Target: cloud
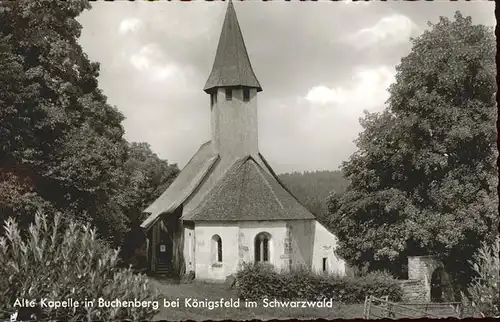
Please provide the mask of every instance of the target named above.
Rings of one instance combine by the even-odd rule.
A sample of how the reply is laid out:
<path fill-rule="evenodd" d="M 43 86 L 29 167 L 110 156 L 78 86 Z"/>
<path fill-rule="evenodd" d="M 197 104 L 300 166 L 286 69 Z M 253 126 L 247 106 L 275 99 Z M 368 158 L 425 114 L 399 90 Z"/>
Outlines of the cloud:
<path fill-rule="evenodd" d="M 131 32 L 135 32 L 142 26 L 142 22 L 140 19 L 134 18 L 126 18 L 121 21 L 119 25 L 119 30 L 120 34 L 124 35 L 129 33 Z"/>
<path fill-rule="evenodd" d="M 363 110 L 376 111 L 382 108 L 388 96 L 386 89 L 394 73 L 394 68 L 410 50 L 409 38 L 416 29 L 415 24 L 424 29 L 427 21 L 436 21 L 440 15 L 452 17 L 457 8 L 465 15 L 471 15 L 475 23 L 494 25 L 493 3 L 475 6 L 462 3 L 435 2 L 431 5 L 425 2 L 403 3 L 399 1 L 389 1 L 382 4 L 346 1 L 342 4 L 322 1 L 308 7 L 293 1 L 286 5 L 256 1 L 242 1 L 234 4 L 255 72 L 265 91 L 259 97 L 259 143 L 261 151 L 277 172 L 323 169 L 334 169 L 357 149 L 353 141 L 363 129 L 358 122 Z M 97 1 L 77 19 L 83 23 L 82 36 L 79 41 L 92 60 L 101 63 L 99 85 L 108 97 L 110 104 L 117 106 L 127 118 L 124 123 L 127 139 L 134 141 L 148 141 L 160 156 L 184 166 L 203 142 L 210 138 L 210 118 L 209 99 L 202 89 L 211 68 L 227 5 L 222 2 L 170 2 L 146 3 L 122 1 L 109 2 Z M 263 5 L 269 14 L 262 15 Z M 366 62 L 364 66 L 358 66 L 360 62 Z"/>
<path fill-rule="evenodd" d="M 149 69 L 150 63 L 150 61 L 148 57 L 140 53 L 139 53 L 132 55 L 130 58 L 130 62 L 137 70 L 142 71 Z"/>
<path fill-rule="evenodd" d="M 130 62 L 137 70 L 141 71 L 145 71 L 150 69 L 152 65 L 159 61 L 163 59 L 163 54 L 157 44 L 148 44 L 143 46 L 135 53 L 130 56 Z"/>
<path fill-rule="evenodd" d="M 411 19 L 404 15 L 398 14 L 394 14 L 382 18 L 371 27 L 361 29 L 353 34 L 349 35 L 346 39 L 350 44 L 359 49 L 363 49 L 369 47 L 384 45 L 387 46 L 391 46 L 403 43 L 408 42 L 410 37 L 414 35 L 419 31 L 418 27 Z"/>
<path fill-rule="evenodd" d="M 349 105 L 354 104 L 359 104 L 367 109 L 376 108 L 384 103 L 388 98 L 387 88 L 394 81 L 395 69 L 387 66 L 380 66 L 376 67 L 358 67 L 354 69 L 352 79 L 346 84 L 333 87 L 329 87 L 323 84 L 315 86 L 308 91 L 304 98 L 311 103 L 323 105 L 330 104 L 345 104 Z"/>
<path fill-rule="evenodd" d="M 337 89 L 333 88 L 329 88 L 325 86 L 321 85 L 320 86 L 316 86 L 311 89 L 306 96 L 305 99 L 312 102 L 317 102 L 322 104 L 331 103 L 342 103 L 345 98 L 345 93 L 342 88 Z"/>
<path fill-rule="evenodd" d="M 353 142 L 363 130 L 358 118 L 363 117 L 363 111 L 377 112 L 382 111 L 389 96 L 386 89 L 394 82 L 395 68 L 388 65 L 375 65 L 373 66 L 358 66 L 354 68 L 350 77 L 330 83 L 321 83 L 311 88 L 301 96 L 292 96 L 277 98 L 265 103 L 259 107 L 259 116 L 260 146 L 261 150 L 279 171 L 287 171 L 323 169 L 336 169 L 341 160 L 346 160 L 357 149 Z"/>
<path fill-rule="evenodd" d="M 145 73 L 153 81 L 164 81 L 176 76 L 178 80 L 183 80 L 184 78 L 182 69 L 176 62 L 169 60 L 157 44 L 150 44 L 143 46 L 135 53 L 130 56 L 129 61 L 130 63 L 137 71 Z"/>

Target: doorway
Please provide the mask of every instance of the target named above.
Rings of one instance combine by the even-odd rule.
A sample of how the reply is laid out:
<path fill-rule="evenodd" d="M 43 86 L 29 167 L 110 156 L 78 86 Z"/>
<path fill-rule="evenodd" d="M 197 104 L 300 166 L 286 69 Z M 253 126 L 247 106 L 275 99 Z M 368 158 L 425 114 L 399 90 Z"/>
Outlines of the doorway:
<path fill-rule="evenodd" d="M 168 226 L 162 221 L 158 224 L 160 224 L 159 234 L 159 238 L 158 242 L 155 247 L 156 255 L 156 267 L 157 272 L 165 273 L 170 270 L 172 265 L 173 251 L 173 237 Z"/>
<path fill-rule="evenodd" d="M 454 302 L 454 293 L 450 277 L 445 271 L 443 267 L 438 267 L 433 271 L 431 278 L 431 302 Z"/>

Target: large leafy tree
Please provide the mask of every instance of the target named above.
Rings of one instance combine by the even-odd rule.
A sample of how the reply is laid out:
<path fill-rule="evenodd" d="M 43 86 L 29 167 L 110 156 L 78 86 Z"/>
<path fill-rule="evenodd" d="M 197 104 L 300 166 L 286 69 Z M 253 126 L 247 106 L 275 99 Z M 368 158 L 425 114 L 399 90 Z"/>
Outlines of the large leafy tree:
<path fill-rule="evenodd" d="M 120 243 L 130 224 L 128 216 L 145 200 L 144 195 L 169 181 L 153 176 L 143 183 L 141 195 L 130 181 L 133 172 L 136 148 L 131 148 L 123 137 L 124 131 L 122 126 L 123 116 L 115 107 L 109 105 L 106 98 L 98 87 L 99 65 L 90 61 L 77 41 L 82 27 L 76 18 L 83 10 L 91 8 L 87 0 L 59 1 L 55 0 L 43 1 L 20 0 L 0 2 L 0 219 L 14 215 L 22 225 L 30 222 L 35 211 L 41 209 L 59 210 L 76 220 L 89 221 L 98 228 L 102 235 L 115 244 Z M 145 157 L 154 169 L 148 171 L 166 171 L 164 175 L 169 176 L 171 172 L 167 165 L 151 152 Z"/>
<path fill-rule="evenodd" d="M 143 245 L 145 236 L 139 225 L 145 218 L 142 212 L 146 207 L 163 193 L 176 177 L 179 172 L 179 170 L 176 164 L 170 164 L 165 160 L 160 159 L 151 149 L 149 144 L 134 142 L 128 145 L 128 159 L 124 166 L 124 170 L 127 178 L 126 183 L 126 188 L 121 191 L 116 197 L 130 222 L 128 231 L 121 249 L 121 257 L 133 261 L 138 259 L 133 258 L 135 251 Z M 126 259 L 125 263 L 130 263 Z"/>
<path fill-rule="evenodd" d="M 457 11 L 453 20 L 443 17 L 420 36 L 412 40 L 413 48 L 396 69 L 396 82 L 391 86 L 387 109 L 381 113 L 365 115 L 361 122 L 364 129 L 357 141 L 358 150 L 343 166 L 344 175 L 351 183 L 346 192 L 339 200 L 335 199 L 330 203 L 330 225 L 339 235 L 342 254 L 356 264 L 369 263 L 373 269 L 387 268 L 404 276 L 406 257 L 410 255 L 436 255 L 442 258 L 459 283 L 463 284 L 471 274 L 467 262 L 483 240 L 492 240 L 498 228 L 498 209 L 495 138 L 496 105 L 494 101 L 496 89 L 495 78 L 495 40 L 492 30 L 482 25 L 473 25 L 470 17 L 464 17 Z"/>
<path fill-rule="evenodd" d="M 140 142 L 133 142 L 128 145 L 128 159 L 124 165 L 124 169 L 127 179 L 127 189 L 124 189 L 120 195 L 121 199 L 124 203 L 124 207 L 128 218 L 137 223 L 143 220 L 142 212 L 146 207 L 163 193 L 176 177 L 179 172 L 179 170 L 176 164 L 170 164 L 165 160 L 159 158 L 152 150 L 148 143 Z"/>
<path fill-rule="evenodd" d="M 80 0 L 66 1 L 21 1 L 2 2 L 0 13 L 1 26 L 2 52 L 0 63 L 2 92 L 0 113 L 1 149 L 4 172 L 10 172 L 11 182 L 25 182 L 28 177 L 31 186 L 20 190 L 15 184 L 8 186 L 9 190 L 23 192 L 23 199 L 12 199 L 18 202 L 32 204 L 44 199 L 54 208 L 73 215 L 75 219 L 90 220 L 104 231 L 110 231 L 114 239 L 125 229 L 126 220 L 109 201 L 111 196 L 121 186 L 123 177 L 121 166 L 126 159 L 126 143 L 123 139 L 122 114 L 115 108 L 106 103 L 106 98 L 97 87 L 99 65 L 89 60 L 77 41 L 82 27 L 75 18 L 85 9 L 90 8 L 88 2 Z M 16 214 L 29 221 L 29 209 L 20 205 L 4 204 L 3 216 Z M 11 169 L 23 169 L 22 175 Z"/>

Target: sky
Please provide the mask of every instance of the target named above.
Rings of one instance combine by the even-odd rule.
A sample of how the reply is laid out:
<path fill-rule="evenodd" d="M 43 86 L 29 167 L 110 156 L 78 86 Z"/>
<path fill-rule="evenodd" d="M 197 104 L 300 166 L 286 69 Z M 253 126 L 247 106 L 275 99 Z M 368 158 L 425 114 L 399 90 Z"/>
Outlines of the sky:
<path fill-rule="evenodd" d="M 411 49 L 410 37 L 416 37 L 428 28 L 427 21 L 437 23 L 440 16 L 453 17 L 455 11 L 460 10 L 463 15 L 471 16 L 474 23 L 495 26 L 494 1 L 449 2 L 445 1 L 331 2 L 327 1 L 305 2 L 276 0 L 265 2 L 255 0 L 235 1 L 234 5 L 253 69 L 263 89 L 258 95 L 259 148 L 276 172 L 335 170 L 356 151 L 355 140 L 363 129 L 359 123 L 364 111 L 381 112 L 388 97 L 387 89 L 394 80 L 395 68 Z M 130 141 L 148 142 L 157 155 L 182 168 L 202 144 L 210 140 L 210 113 L 209 96 L 202 90 L 211 70 L 227 5 L 224 1 L 207 2 L 199 0 L 188 2 L 160 0 L 156 2 L 134 1 L 96 2 L 78 18 L 83 28 L 79 42 L 91 60 L 101 63 L 99 84 L 110 104 L 116 106 L 124 115 L 125 138 Z"/>

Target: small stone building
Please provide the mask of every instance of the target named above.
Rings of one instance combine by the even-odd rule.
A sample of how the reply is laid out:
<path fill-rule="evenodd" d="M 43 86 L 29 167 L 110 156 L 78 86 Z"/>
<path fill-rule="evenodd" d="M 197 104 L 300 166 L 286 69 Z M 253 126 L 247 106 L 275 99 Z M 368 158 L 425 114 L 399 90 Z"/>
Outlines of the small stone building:
<path fill-rule="evenodd" d="M 401 280 L 404 300 L 411 302 L 450 302 L 454 301 L 454 293 L 451 278 L 445 270 L 442 262 L 434 256 L 410 256 L 408 259 L 408 280 Z"/>
<path fill-rule="evenodd" d="M 266 262 L 282 269 L 305 266 L 316 271 L 345 274 L 345 262 L 336 255 L 337 238 L 316 220 L 313 214 L 304 207 L 283 184 L 258 149 L 257 98 L 262 89 L 251 66 L 233 5 L 230 0 L 226 13 L 212 71 L 204 88 L 210 99 L 212 137 L 210 141 L 202 145 L 168 189 L 144 211 L 150 215 L 141 225 L 148 237 L 148 263 L 150 271 L 159 273 L 172 272 L 179 276 L 193 270 L 197 279 L 219 281 L 236 272 L 243 263 Z"/>

